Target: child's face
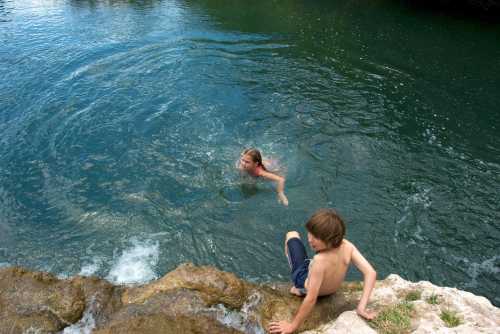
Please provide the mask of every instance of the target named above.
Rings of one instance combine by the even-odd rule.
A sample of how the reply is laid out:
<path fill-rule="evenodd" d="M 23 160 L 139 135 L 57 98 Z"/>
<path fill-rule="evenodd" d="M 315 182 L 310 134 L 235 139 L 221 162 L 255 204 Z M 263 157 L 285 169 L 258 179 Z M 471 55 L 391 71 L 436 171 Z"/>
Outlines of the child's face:
<path fill-rule="evenodd" d="M 315 237 L 309 232 L 308 231 L 307 238 L 308 236 L 308 241 L 312 249 L 317 253 L 322 251 L 328 249 L 328 245 L 323 241 Z"/>
<path fill-rule="evenodd" d="M 253 161 L 251 156 L 249 155 L 242 155 L 240 159 L 240 165 L 243 170 L 252 170 L 256 168 L 256 165 L 257 163 Z"/>

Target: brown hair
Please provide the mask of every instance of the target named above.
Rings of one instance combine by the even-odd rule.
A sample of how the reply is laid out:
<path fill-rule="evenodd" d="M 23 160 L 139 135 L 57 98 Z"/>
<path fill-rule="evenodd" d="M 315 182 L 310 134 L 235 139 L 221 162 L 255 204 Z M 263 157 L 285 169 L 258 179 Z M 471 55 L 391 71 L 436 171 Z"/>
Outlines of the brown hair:
<path fill-rule="evenodd" d="M 253 162 L 258 164 L 260 166 L 266 171 L 267 171 L 267 169 L 264 165 L 262 161 L 262 156 L 259 150 L 258 150 L 254 148 L 248 148 L 243 151 L 242 156 L 247 155 L 249 155 L 252 159 Z"/>
<path fill-rule="evenodd" d="M 340 246 L 345 235 L 345 225 L 342 219 L 334 209 L 321 209 L 316 211 L 306 224 L 306 228 L 314 237 L 319 239 L 326 243 L 329 247 L 336 248 Z"/>

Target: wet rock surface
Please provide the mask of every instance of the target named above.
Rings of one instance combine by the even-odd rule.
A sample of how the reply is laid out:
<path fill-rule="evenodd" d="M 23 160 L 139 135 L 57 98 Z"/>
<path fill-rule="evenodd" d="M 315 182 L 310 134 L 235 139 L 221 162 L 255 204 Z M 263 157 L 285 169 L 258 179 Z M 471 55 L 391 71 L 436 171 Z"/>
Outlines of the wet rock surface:
<path fill-rule="evenodd" d="M 17 267 L 0 269 L 0 333 L 58 333 L 66 328 L 101 334 L 124 333 L 263 333 L 271 320 L 291 320 L 303 299 L 289 294 L 290 285 L 281 283 L 262 285 L 253 284 L 240 279 L 233 274 L 220 271 L 212 267 L 184 264 L 160 279 L 141 286 L 115 286 L 104 280 L 94 277 L 76 277 L 68 279 L 60 279 L 48 273 L 32 272 Z M 420 333 L 497 333 L 500 326 L 500 311 L 485 298 L 455 289 L 437 287 L 428 282 L 411 283 L 393 274 L 386 279 L 377 283 L 370 303 L 373 308 L 380 310 L 401 300 L 407 291 L 420 290 L 421 298 L 412 302 L 416 309 L 411 332 Z M 371 325 L 356 315 L 355 309 L 362 290 L 361 283 L 345 283 L 335 295 L 320 298 L 314 310 L 300 330 L 309 333 L 376 333 Z M 462 318 L 462 323 L 456 328 L 447 328 L 439 317 L 440 308 L 455 309 Z M 431 295 L 440 296 L 440 305 L 424 302 Z"/>
<path fill-rule="evenodd" d="M 48 273 L 40 272 L 30 272 L 21 268 L 5 268 L 0 271 L 0 328 L 7 333 L 22 333 L 31 329 L 38 329 L 42 333 L 50 333 L 61 330 L 80 319 L 85 309 L 85 296 L 81 289 L 65 282 Z"/>

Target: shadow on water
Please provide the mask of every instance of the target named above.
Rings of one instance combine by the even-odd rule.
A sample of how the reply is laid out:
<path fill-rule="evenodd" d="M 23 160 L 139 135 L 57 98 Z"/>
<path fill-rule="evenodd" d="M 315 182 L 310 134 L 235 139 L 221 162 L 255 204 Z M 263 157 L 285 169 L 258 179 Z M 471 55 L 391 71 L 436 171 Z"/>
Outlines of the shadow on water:
<path fill-rule="evenodd" d="M 259 190 L 258 186 L 256 184 L 246 183 L 242 183 L 240 187 L 240 189 L 243 195 L 243 197 L 247 199 L 254 196 L 258 194 Z"/>

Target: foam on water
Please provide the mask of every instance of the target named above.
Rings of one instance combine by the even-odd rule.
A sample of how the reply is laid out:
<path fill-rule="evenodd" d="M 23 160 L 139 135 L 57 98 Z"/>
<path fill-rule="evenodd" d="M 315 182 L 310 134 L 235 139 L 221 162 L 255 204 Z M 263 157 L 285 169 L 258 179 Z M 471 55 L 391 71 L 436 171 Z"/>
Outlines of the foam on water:
<path fill-rule="evenodd" d="M 106 278 L 113 283 L 122 284 L 144 283 L 152 280 L 158 277 L 154 270 L 159 258 L 159 243 L 150 240 L 142 241 L 135 239 L 131 240 L 131 247 L 124 250 L 113 265 L 107 277 Z"/>
<path fill-rule="evenodd" d="M 212 308 L 212 311 L 215 311 L 217 319 L 220 323 L 245 333 L 254 334 L 264 334 L 265 332 L 260 323 L 260 319 L 258 315 L 255 311 L 256 308 L 262 299 L 260 294 L 254 292 L 248 299 L 239 311 L 228 310 L 224 305 L 220 304 Z"/>
<path fill-rule="evenodd" d="M 411 215 L 415 208 L 420 208 L 423 210 L 427 210 L 431 206 L 432 202 L 429 196 L 429 194 L 432 189 L 433 188 L 419 187 L 418 192 L 414 194 L 407 198 L 403 211 L 403 215 L 396 223 L 396 227 L 394 231 L 394 241 L 397 243 L 399 239 L 399 233 L 402 227 Z M 422 234 L 422 228 L 416 224 L 416 231 L 414 237 L 420 240 L 423 240 Z"/>
<path fill-rule="evenodd" d="M 0 262 L 0 268 L 6 267 L 10 266 L 10 264 L 6 262 Z"/>
<path fill-rule="evenodd" d="M 123 226 L 129 223 L 130 221 L 129 217 L 113 212 L 107 212 L 103 211 L 99 212 L 95 211 L 93 212 L 85 212 L 78 215 L 78 223 L 90 224 L 97 228 L 98 227 Z"/>
<path fill-rule="evenodd" d="M 500 256 L 498 255 L 484 261 L 480 263 L 470 261 L 466 258 L 460 258 L 454 257 L 457 262 L 467 266 L 467 274 L 471 277 L 471 281 L 465 284 L 465 287 L 472 288 L 478 287 L 478 283 L 477 278 L 482 274 L 491 274 L 497 276 L 500 272 Z"/>
<path fill-rule="evenodd" d="M 82 319 L 78 322 L 64 329 L 63 334 L 90 334 L 94 328 L 95 326 L 95 321 L 91 313 L 86 313 Z"/>
<path fill-rule="evenodd" d="M 82 318 L 77 322 L 68 327 L 63 330 L 62 334 L 91 334 L 93 329 L 95 328 L 96 324 L 93 314 L 95 310 L 95 300 L 96 299 L 92 298 L 84 313 Z"/>
<path fill-rule="evenodd" d="M 91 263 L 84 264 L 81 269 L 78 275 L 84 276 L 88 276 L 95 275 L 102 266 L 104 261 L 100 258 L 93 258 Z"/>
<path fill-rule="evenodd" d="M 132 193 L 124 195 L 124 199 L 131 202 L 142 203 L 147 202 L 149 201 L 149 197 L 147 193 L 143 192 L 138 192 L 136 193 Z"/>
<path fill-rule="evenodd" d="M 67 279 L 71 277 L 71 274 L 66 272 L 62 272 L 64 273 L 59 273 L 55 276 L 59 279 L 63 280 Z M 50 272 L 49 270 L 41 270 L 44 271 Z"/>
<path fill-rule="evenodd" d="M 430 129 L 428 128 L 424 131 L 423 135 L 427 140 L 428 144 L 432 145 L 435 144 L 438 146 L 441 146 L 441 144 L 437 138 L 436 134 L 434 129 Z"/>

